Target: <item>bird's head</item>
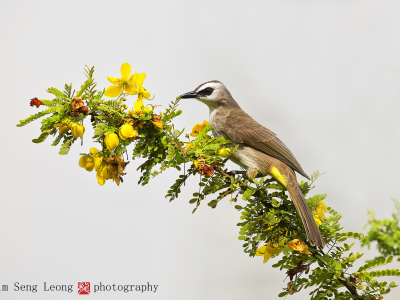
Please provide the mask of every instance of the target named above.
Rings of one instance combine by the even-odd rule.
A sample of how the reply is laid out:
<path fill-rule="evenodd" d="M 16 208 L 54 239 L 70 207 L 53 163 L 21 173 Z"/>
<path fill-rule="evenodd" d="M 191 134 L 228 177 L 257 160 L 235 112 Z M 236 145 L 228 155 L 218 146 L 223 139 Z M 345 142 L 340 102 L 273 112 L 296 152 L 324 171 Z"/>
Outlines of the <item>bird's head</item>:
<path fill-rule="evenodd" d="M 183 94 L 180 98 L 194 98 L 204 103 L 210 107 L 217 107 L 225 104 L 232 101 L 235 102 L 232 97 L 230 93 L 227 89 L 224 84 L 217 80 L 213 80 L 202 84 L 193 91 Z"/>

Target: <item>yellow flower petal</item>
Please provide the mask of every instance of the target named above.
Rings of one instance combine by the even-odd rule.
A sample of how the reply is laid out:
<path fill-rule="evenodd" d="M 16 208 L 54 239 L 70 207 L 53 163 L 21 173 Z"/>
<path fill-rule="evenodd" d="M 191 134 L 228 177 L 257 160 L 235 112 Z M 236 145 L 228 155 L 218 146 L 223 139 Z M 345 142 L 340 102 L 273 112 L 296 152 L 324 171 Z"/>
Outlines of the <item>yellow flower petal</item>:
<path fill-rule="evenodd" d="M 135 86 L 133 85 L 127 85 L 124 87 L 124 91 L 129 94 L 132 95 L 134 95 L 138 93 L 136 92 L 137 90 Z"/>
<path fill-rule="evenodd" d="M 267 246 L 265 245 L 261 247 L 257 250 L 257 251 L 255 255 L 258 256 L 262 256 L 266 253 L 267 249 Z"/>
<path fill-rule="evenodd" d="M 150 94 L 146 89 L 142 88 L 141 91 L 141 95 L 145 98 L 149 100 L 153 100 L 151 99 L 149 99 L 151 95 Z"/>
<path fill-rule="evenodd" d="M 269 244 L 267 247 L 267 252 L 269 252 L 271 254 L 278 254 L 282 252 L 283 251 L 283 247 L 271 247 Z"/>
<path fill-rule="evenodd" d="M 134 78 L 136 84 L 139 90 L 142 88 L 143 83 L 146 76 L 146 74 L 145 73 L 139 74 L 140 73 L 135 73 L 136 76 Z"/>
<path fill-rule="evenodd" d="M 263 262 L 264 264 L 271 258 L 272 254 L 271 254 L 268 252 L 267 251 L 264 255 L 264 259 Z"/>
<path fill-rule="evenodd" d="M 152 108 L 147 106 L 148 107 L 144 107 L 143 109 L 143 113 L 147 114 L 151 114 L 152 110 L 153 112 Z"/>
<path fill-rule="evenodd" d="M 104 157 L 101 156 L 98 156 L 94 157 L 94 163 L 95 169 L 99 169 L 100 166 L 102 162 L 102 158 Z"/>
<path fill-rule="evenodd" d="M 100 186 L 101 186 L 105 184 L 105 180 L 101 175 L 100 169 L 96 174 L 97 180 Z"/>
<path fill-rule="evenodd" d="M 132 126 L 132 125 L 125 123 L 127 124 L 123 124 L 120 129 L 119 134 L 122 139 L 125 140 L 132 137 L 136 136 L 135 131 Z"/>
<path fill-rule="evenodd" d="M 123 134 L 120 130 L 119 135 L 122 140 L 124 140 L 128 139 L 128 137 L 124 135 Z"/>
<path fill-rule="evenodd" d="M 255 255 L 258 256 L 264 256 L 263 264 L 264 262 L 264 264 L 270 259 L 272 255 L 277 254 L 278 254 L 283 251 L 283 247 L 272 247 L 268 244 L 266 244 L 258 249 Z"/>
<path fill-rule="evenodd" d="M 100 152 L 97 148 L 93 147 L 90 149 L 90 153 L 93 154 Z"/>
<path fill-rule="evenodd" d="M 121 80 L 119 78 L 111 77 L 107 77 L 108 80 L 113 84 L 117 85 L 119 84 Z"/>
<path fill-rule="evenodd" d="M 314 214 L 313 216 L 315 221 L 318 227 L 319 226 L 323 223 L 323 221 L 320 216 Z"/>
<path fill-rule="evenodd" d="M 108 150 L 111 152 L 118 146 L 119 142 L 118 137 L 115 133 L 109 132 L 105 134 L 105 136 L 104 141 L 106 145 Z"/>
<path fill-rule="evenodd" d="M 328 212 L 327 210 L 327 206 L 325 202 L 323 201 L 319 201 L 318 203 L 317 201 L 316 208 L 316 212 L 318 216 L 323 217 L 326 215 L 324 213 Z"/>
<path fill-rule="evenodd" d="M 209 123 L 209 122 L 205 120 L 204 120 L 202 124 L 201 125 L 203 130 Z"/>
<path fill-rule="evenodd" d="M 85 168 L 87 162 L 86 161 L 86 155 L 83 155 L 79 160 L 79 165 L 81 168 Z"/>
<path fill-rule="evenodd" d="M 112 170 L 110 166 L 107 166 L 103 168 L 101 172 L 101 177 L 102 177 L 107 180 L 112 179 L 113 179 L 113 174 Z"/>
<path fill-rule="evenodd" d="M 85 131 L 85 127 L 82 124 L 78 123 L 72 123 L 70 124 L 71 132 L 74 138 L 77 138 L 82 137 Z"/>
<path fill-rule="evenodd" d="M 222 148 L 218 150 L 217 149 L 217 154 L 222 157 L 228 157 L 232 155 L 232 150 L 229 148 Z"/>
<path fill-rule="evenodd" d="M 310 255 L 313 254 L 308 250 L 308 246 L 306 244 L 305 247 L 303 251 L 300 253 Z"/>
<path fill-rule="evenodd" d="M 65 124 L 61 124 L 63 125 L 60 125 L 59 129 L 59 133 L 62 134 L 64 134 L 68 132 L 70 128 L 69 127 L 69 126 Z"/>
<path fill-rule="evenodd" d="M 197 124 L 193 127 L 192 132 L 190 135 L 194 137 L 197 137 L 202 130 L 207 126 L 209 122 L 205 120 L 204 121 L 202 124 Z"/>
<path fill-rule="evenodd" d="M 140 97 L 134 104 L 134 110 L 140 112 L 141 112 L 144 105 L 143 106 L 143 101 Z"/>
<path fill-rule="evenodd" d="M 123 88 L 119 86 L 112 86 L 108 87 L 104 94 L 107 97 L 115 97 L 119 96 L 122 92 L 122 90 Z"/>
<path fill-rule="evenodd" d="M 90 172 L 91 172 L 93 171 L 95 166 L 94 161 L 90 161 L 92 162 L 87 163 L 85 167 L 86 170 Z"/>
<path fill-rule="evenodd" d="M 290 248 L 303 254 L 312 254 L 308 249 L 308 247 L 304 242 L 299 239 L 295 239 L 290 242 L 287 243 L 287 246 Z"/>
<path fill-rule="evenodd" d="M 123 80 L 127 80 L 131 72 L 131 67 L 128 63 L 124 63 L 123 65 L 122 63 L 121 70 L 121 75 Z"/>

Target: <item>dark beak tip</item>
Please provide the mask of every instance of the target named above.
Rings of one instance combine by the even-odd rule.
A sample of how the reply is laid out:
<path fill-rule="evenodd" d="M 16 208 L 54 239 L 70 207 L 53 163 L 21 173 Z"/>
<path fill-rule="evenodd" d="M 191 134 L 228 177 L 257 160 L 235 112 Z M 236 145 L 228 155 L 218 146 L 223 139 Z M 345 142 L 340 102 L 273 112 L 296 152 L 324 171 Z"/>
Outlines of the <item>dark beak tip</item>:
<path fill-rule="evenodd" d="M 197 94 L 193 91 L 189 91 L 191 92 L 188 92 L 184 94 L 181 95 L 181 99 L 184 98 L 197 98 Z"/>

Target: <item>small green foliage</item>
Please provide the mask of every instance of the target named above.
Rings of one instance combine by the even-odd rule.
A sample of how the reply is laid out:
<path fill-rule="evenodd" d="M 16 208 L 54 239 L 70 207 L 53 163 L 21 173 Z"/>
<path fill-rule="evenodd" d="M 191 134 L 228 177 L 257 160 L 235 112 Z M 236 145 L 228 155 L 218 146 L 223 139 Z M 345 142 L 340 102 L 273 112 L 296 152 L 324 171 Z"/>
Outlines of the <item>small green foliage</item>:
<path fill-rule="evenodd" d="M 378 220 L 375 219 L 375 215 L 373 209 L 368 211 L 370 217 L 367 224 L 364 226 L 371 226 L 367 236 L 362 239 L 361 244 L 363 246 L 368 246 L 368 250 L 373 242 L 377 242 L 377 247 L 382 256 L 386 257 L 390 255 L 396 257 L 400 262 L 400 201 L 396 199 L 392 199 L 395 205 L 397 212 L 392 214 L 392 219 Z"/>

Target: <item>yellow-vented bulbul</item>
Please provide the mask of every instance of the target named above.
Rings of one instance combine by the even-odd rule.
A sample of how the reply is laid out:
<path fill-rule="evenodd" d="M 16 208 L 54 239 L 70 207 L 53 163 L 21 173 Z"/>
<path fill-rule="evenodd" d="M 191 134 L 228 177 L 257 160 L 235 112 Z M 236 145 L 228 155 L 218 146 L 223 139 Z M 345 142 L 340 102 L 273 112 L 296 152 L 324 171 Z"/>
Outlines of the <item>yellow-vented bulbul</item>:
<path fill-rule="evenodd" d="M 222 136 L 229 137 L 232 141 L 232 146 L 239 144 L 239 149 L 229 158 L 234 162 L 246 170 L 246 174 L 249 178 L 253 178 L 260 172 L 263 176 L 270 174 L 283 185 L 286 187 L 292 199 L 304 225 L 307 236 L 310 242 L 320 248 L 324 248 L 325 244 L 308 205 L 297 182 L 295 171 L 309 179 L 309 178 L 300 165 L 292 153 L 280 139 L 274 133 L 257 122 L 245 112 L 239 106 L 225 86 L 221 82 L 214 80 L 202 84 L 193 91 L 183 94 L 180 98 L 194 98 L 206 104 L 210 110 L 210 124 L 213 129 L 214 135 L 218 137 Z"/>

